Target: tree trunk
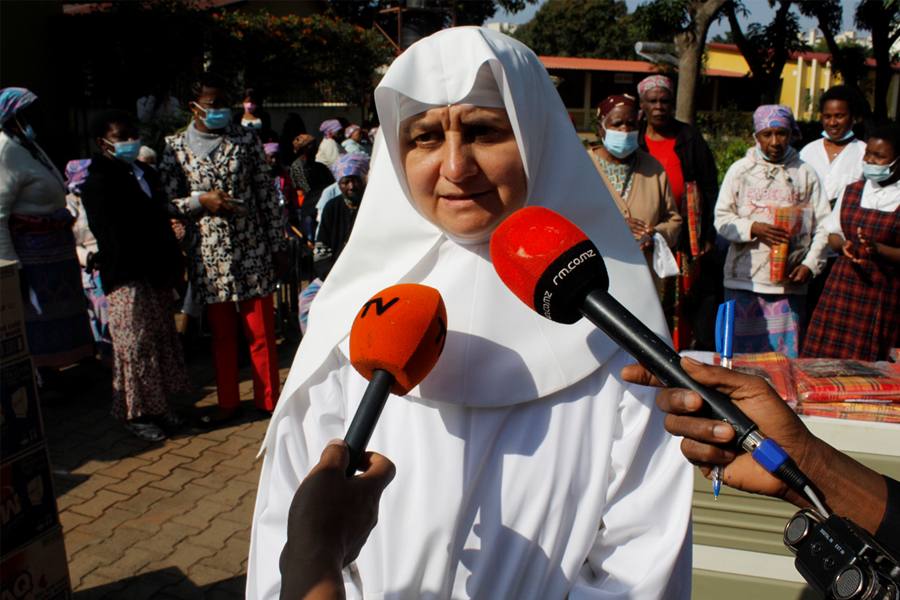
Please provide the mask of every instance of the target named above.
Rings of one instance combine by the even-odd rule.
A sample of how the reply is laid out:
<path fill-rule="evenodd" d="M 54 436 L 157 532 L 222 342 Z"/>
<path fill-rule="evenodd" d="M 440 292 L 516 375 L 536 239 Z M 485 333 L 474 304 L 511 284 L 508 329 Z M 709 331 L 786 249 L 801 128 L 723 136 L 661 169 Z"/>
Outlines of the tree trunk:
<path fill-rule="evenodd" d="M 872 28 L 873 54 L 876 61 L 874 103 L 873 117 L 876 123 L 885 122 L 888 118 L 888 111 L 887 100 L 889 88 L 893 72 L 890 63 L 890 49 L 897 36 L 890 36 L 890 14 L 886 14 L 885 19 L 875 21 Z"/>
<path fill-rule="evenodd" d="M 695 93 L 701 70 L 702 60 L 708 30 L 713 19 L 719 10 L 728 0 L 710 0 L 702 1 L 696 0 L 688 3 L 688 9 L 690 16 L 690 22 L 686 30 L 676 35 L 674 41 L 679 54 L 679 76 L 676 100 L 676 118 L 681 121 L 693 124 L 696 112 Z"/>

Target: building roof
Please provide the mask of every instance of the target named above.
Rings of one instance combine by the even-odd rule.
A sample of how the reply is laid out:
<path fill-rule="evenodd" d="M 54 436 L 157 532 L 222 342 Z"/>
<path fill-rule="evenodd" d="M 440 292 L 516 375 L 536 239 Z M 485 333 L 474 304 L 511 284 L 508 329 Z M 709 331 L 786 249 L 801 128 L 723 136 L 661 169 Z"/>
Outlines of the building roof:
<path fill-rule="evenodd" d="M 832 55 L 828 53 L 812 52 L 801 52 L 793 51 L 790 55 L 790 60 L 796 60 L 799 58 L 810 61 L 816 60 L 820 63 L 825 63 L 831 61 Z M 741 54 L 737 46 L 738 45 L 712 42 L 706 44 L 707 48 L 735 52 Z M 876 66 L 876 60 L 872 58 L 868 58 L 864 61 L 866 66 L 874 69 Z M 900 62 L 895 62 L 891 65 L 894 71 L 900 71 Z"/>
<path fill-rule="evenodd" d="M 656 73 L 658 68 L 654 64 L 642 61 L 619 60 L 584 58 L 539 56 L 540 60 L 547 69 L 602 71 L 628 73 Z M 744 77 L 744 74 L 718 69 L 706 69 L 705 74 L 709 76 L 724 77 Z"/>
<path fill-rule="evenodd" d="M 69 15 L 84 14 L 96 11 L 102 11 L 112 6 L 113 2 L 67 2 L 63 1 L 63 13 Z M 201 9 L 208 9 L 222 7 L 242 1 L 243 0 L 201 0 L 193 5 Z"/>

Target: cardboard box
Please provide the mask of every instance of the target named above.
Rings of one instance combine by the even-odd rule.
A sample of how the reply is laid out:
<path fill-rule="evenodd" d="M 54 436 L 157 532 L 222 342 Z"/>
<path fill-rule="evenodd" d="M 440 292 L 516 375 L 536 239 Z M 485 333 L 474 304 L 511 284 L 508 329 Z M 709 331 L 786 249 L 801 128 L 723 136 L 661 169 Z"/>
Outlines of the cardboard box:
<path fill-rule="evenodd" d="M 4 363 L 28 355 L 27 338 L 26 339 L 23 305 L 19 287 L 18 262 L 12 261 L 0 260 L 0 360 Z"/>
<path fill-rule="evenodd" d="M 38 448 L 0 467 L 0 547 L 4 554 L 25 546 L 36 538 L 45 534 L 59 525 L 59 521 L 48 452 L 45 444 L 41 444 Z"/>
<path fill-rule="evenodd" d="M 58 527 L 16 552 L 5 555 L 0 563 L 0 595 L 2 599 L 27 600 L 71 600 L 72 594 L 62 529 Z"/>
<path fill-rule="evenodd" d="M 4 362 L 0 368 L 0 461 L 5 463 L 11 460 L 17 455 L 35 448 L 43 439 L 42 422 L 32 362 L 31 358 L 27 357 L 13 362 Z"/>

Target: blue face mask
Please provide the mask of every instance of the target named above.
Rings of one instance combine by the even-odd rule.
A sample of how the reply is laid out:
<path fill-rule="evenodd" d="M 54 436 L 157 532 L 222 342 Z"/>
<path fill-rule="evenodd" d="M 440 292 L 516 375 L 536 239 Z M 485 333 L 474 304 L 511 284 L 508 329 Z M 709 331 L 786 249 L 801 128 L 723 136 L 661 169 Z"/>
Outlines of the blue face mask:
<path fill-rule="evenodd" d="M 211 130 L 215 130 L 224 129 L 231 120 L 231 108 L 209 109 L 205 109 L 196 103 L 193 104 L 205 112 L 206 117 L 201 119 L 206 126 Z"/>
<path fill-rule="evenodd" d="M 855 135 L 851 128 L 844 136 L 839 139 L 833 139 L 829 136 L 825 130 L 822 131 L 822 137 L 834 142 L 840 142 L 852 139 Z"/>
<path fill-rule="evenodd" d="M 137 158 L 139 154 L 141 146 L 141 141 L 140 139 L 121 142 L 112 142 L 103 138 L 106 142 L 114 147 L 112 154 L 115 158 L 129 164 L 134 162 Z"/>
<path fill-rule="evenodd" d="M 898 159 L 887 165 L 874 165 L 866 163 L 863 163 L 863 173 L 865 178 L 873 182 L 880 183 L 890 178 L 893 174 L 890 169 L 897 163 Z"/>
<path fill-rule="evenodd" d="M 607 150 L 614 156 L 618 158 L 624 158 L 629 156 L 637 150 L 638 146 L 638 131 L 628 132 L 623 132 L 612 130 L 607 130 L 604 126 L 605 135 L 603 143 Z"/>

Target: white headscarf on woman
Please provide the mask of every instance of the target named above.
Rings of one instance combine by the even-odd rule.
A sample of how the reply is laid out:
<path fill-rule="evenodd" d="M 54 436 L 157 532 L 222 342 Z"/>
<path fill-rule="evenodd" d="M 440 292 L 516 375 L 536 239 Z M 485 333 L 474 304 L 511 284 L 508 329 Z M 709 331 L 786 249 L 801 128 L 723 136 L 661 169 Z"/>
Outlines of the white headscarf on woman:
<path fill-rule="evenodd" d="M 622 384 L 618 370 L 632 361 L 586 320 L 571 326 L 551 323 L 521 303 L 499 280 L 490 262 L 488 238 L 462 241 L 444 232 L 420 214 L 409 192 L 397 137 L 402 120 L 433 108 L 460 104 L 506 108 L 527 176 L 527 204 L 551 208 L 577 224 L 597 244 L 609 270 L 611 294 L 668 340 L 664 318 L 644 258 L 579 140 L 549 76 L 532 51 L 508 37 L 479 27 L 446 30 L 416 43 L 396 60 L 374 93 L 381 125 L 366 191 L 350 240 L 313 304 L 307 330 L 263 445 L 266 453 L 254 521 L 247 598 L 275 598 L 280 585 L 278 563 L 291 496 L 330 438 L 342 437 L 367 383 L 349 366 L 347 338 L 357 311 L 373 294 L 395 283 L 422 283 L 439 289 L 448 310 L 448 336 L 441 359 L 423 383 L 402 399 L 390 398 L 368 447 L 395 460 L 398 476 L 382 498 L 380 521 L 358 559 L 360 580 L 347 587 L 377 598 L 551 598 L 574 597 L 580 581 L 586 590 L 604 587 L 608 598 L 637 593 L 646 598 L 689 592 L 690 562 L 678 561 L 685 540 L 690 502 L 690 471 L 653 408 L 653 391 Z M 636 505 L 615 507 L 617 494 L 628 495 Z"/>

